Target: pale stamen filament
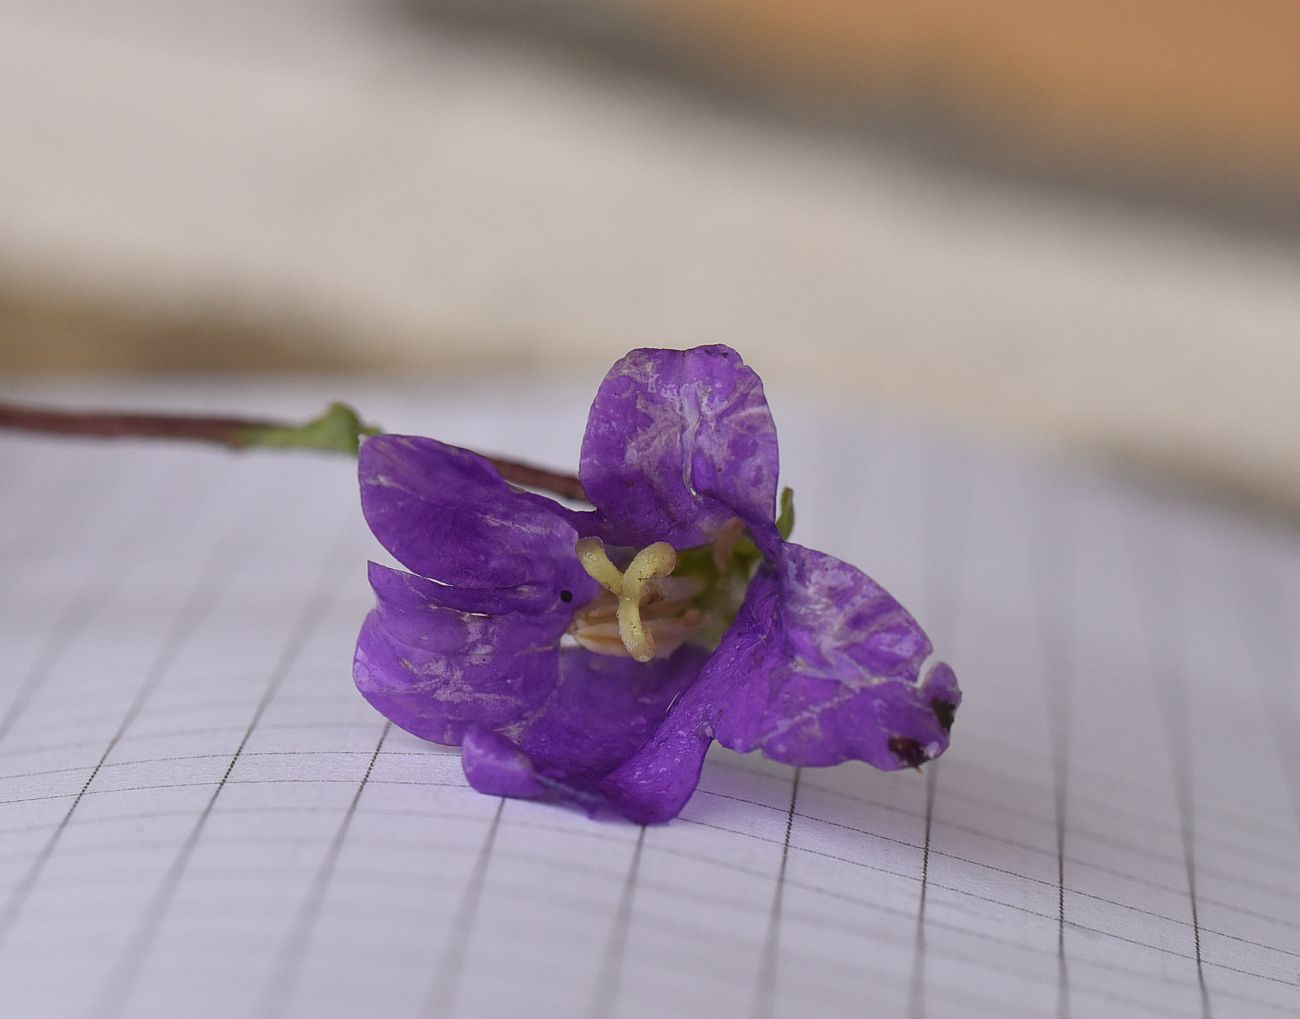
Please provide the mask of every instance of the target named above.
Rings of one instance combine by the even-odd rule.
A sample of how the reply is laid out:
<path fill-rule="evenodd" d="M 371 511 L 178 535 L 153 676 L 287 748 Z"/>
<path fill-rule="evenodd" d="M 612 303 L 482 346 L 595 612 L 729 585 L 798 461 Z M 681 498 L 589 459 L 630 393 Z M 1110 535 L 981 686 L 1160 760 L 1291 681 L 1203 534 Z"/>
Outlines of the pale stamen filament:
<path fill-rule="evenodd" d="M 733 556 L 738 543 L 745 530 L 745 523 L 738 517 L 733 517 L 719 528 L 715 538 L 712 555 L 713 561 L 719 572 L 724 571 Z"/>

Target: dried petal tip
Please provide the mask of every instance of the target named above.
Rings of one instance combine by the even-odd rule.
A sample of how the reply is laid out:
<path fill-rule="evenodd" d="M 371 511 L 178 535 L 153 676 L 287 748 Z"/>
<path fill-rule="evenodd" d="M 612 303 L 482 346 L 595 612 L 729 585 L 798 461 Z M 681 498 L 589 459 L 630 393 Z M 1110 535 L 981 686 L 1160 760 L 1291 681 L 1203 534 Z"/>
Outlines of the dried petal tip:
<path fill-rule="evenodd" d="M 916 739 L 900 736 L 894 736 L 889 739 L 888 744 L 890 751 L 894 753 L 905 766 L 918 768 L 930 759 L 924 747 Z"/>
<path fill-rule="evenodd" d="M 942 728 L 946 732 L 950 732 L 955 719 L 957 704 L 937 697 L 931 700 L 931 707 Z"/>

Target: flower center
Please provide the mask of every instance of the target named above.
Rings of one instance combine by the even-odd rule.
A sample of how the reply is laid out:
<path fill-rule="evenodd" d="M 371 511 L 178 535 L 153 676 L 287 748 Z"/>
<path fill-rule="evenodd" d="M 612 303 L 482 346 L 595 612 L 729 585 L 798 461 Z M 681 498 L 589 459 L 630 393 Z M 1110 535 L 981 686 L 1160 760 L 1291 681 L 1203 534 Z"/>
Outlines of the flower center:
<path fill-rule="evenodd" d="M 584 570 L 605 588 L 605 592 L 575 614 L 571 632 L 580 645 L 601 654 L 625 654 L 640 662 L 648 662 L 658 654 L 667 655 L 676 650 L 697 628 L 703 615 L 689 603 L 704 589 L 698 579 L 670 577 L 677 564 L 677 551 L 666 542 L 657 542 L 637 552 L 623 571 L 612 563 L 600 538 L 589 537 L 578 540 L 575 551 Z"/>

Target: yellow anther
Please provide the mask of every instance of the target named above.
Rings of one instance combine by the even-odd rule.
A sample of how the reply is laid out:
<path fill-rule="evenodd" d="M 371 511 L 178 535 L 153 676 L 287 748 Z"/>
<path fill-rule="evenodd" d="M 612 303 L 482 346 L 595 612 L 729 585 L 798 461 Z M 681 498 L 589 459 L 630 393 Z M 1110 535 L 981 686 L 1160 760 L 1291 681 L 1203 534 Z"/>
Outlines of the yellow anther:
<path fill-rule="evenodd" d="M 610 560 L 601 539 L 593 537 L 579 539 L 576 546 L 576 553 L 580 563 L 587 573 L 616 597 L 621 597 L 623 589 L 623 575 Z"/>

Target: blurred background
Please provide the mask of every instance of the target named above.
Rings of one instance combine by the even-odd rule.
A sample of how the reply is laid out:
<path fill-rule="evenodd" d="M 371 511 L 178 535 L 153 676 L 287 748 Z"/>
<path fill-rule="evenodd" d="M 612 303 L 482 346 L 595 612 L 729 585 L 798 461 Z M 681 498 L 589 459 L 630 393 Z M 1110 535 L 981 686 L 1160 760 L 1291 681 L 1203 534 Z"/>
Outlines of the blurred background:
<path fill-rule="evenodd" d="M 506 374 L 594 379 L 630 346 L 729 342 L 770 380 L 825 405 L 874 410 L 1023 443 L 1084 453 L 1294 512 L 1300 507 L 1300 6 L 1289 0 L 1136 0 L 879 3 L 839 0 L 7 0 L 0 8 L 0 365 L 5 377 L 222 373 L 396 376 L 411 380 Z"/>

